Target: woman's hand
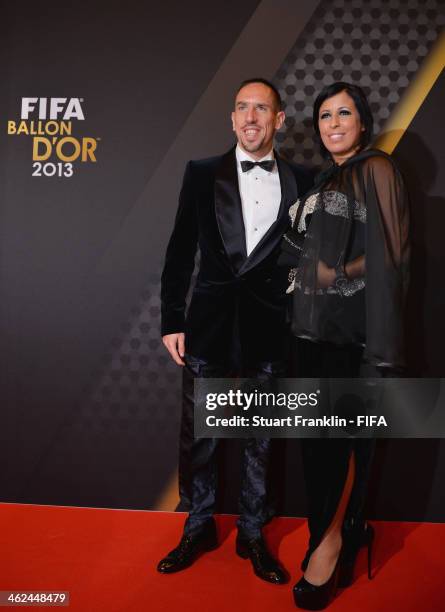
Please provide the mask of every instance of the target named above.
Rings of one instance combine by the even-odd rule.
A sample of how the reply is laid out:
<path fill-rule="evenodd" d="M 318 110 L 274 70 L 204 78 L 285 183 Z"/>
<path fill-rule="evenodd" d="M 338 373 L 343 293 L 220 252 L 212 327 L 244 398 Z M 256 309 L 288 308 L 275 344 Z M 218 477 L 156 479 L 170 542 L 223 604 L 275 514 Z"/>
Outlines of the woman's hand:
<path fill-rule="evenodd" d="M 330 268 L 320 259 L 318 263 L 317 274 L 317 287 L 324 289 L 329 287 L 333 285 L 335 281 L 336 277 L 336 273 L 334 268 Z"/>
<path fill-rule="evenodd" d="M 336 276 L 335 268 L 330 268 L 321 260 L 319 259 L 317 271 L 317 288 L 325 289 L 335 284 Z M 362 255 L 349 263 L 345 266 L 345 274 L 348 279 L 352 279 L 362 277 L 365 275 L 365 256 Z"/>
<path fill-rule="evenodd" d="M 363 277 L 365 276 L 366 265 L 365 256 L 363 255 L 358 257 L 352 261 L 346 264 L 345 268 L 345 272 L 348 278 L 349 279 L 353 279 Z"/>

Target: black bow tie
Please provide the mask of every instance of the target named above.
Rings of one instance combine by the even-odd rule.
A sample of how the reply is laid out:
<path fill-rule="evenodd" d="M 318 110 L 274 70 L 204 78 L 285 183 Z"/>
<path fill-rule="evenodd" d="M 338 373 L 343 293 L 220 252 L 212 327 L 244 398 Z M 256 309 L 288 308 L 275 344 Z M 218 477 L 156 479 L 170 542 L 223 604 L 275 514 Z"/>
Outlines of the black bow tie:
<path fill-rule="evenodd" d="M 257 166 L 261 167 L 264 171 L 270 172 L 273 170 L 275 163 L 275 159 L 267 160 L 258 162 L 258 161 L 255 162 L 246 160 L 240 162 L 243 173 L 244 172 L 250 171 L 253 167 Z"/>

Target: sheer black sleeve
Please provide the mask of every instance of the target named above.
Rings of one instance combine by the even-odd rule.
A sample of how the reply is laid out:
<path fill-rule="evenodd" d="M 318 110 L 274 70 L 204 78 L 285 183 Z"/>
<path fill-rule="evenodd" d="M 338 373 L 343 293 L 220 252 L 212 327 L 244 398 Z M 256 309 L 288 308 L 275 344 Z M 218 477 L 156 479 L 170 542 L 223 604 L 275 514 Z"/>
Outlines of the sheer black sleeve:
<path fill-rule="evenodd" d="M 366 340 L 365 359 L 376 366 L 401 368 L 404 364 L 403 320 L 404 307 L 409 279 L 409 209 L 408 200 L 402 178 L 393 161 L 387 156 L 380 155 L 368 158 L 360 167 L 362 188 L 367 210 L 366 237 Z"/>

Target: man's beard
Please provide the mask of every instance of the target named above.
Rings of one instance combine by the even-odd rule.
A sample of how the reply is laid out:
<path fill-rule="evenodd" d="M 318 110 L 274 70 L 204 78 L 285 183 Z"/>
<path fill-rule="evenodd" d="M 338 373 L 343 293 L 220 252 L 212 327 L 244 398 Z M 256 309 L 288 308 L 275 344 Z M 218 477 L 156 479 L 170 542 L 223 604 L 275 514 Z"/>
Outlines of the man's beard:
<path fill-rule="evenodd" d="M 241 141 L 245 150 L 249 152 L 253 153 L 261 149 L 264 145 L 264 137 L 263 139 L 257 143 L 250 143 L 242 141 Z"/>

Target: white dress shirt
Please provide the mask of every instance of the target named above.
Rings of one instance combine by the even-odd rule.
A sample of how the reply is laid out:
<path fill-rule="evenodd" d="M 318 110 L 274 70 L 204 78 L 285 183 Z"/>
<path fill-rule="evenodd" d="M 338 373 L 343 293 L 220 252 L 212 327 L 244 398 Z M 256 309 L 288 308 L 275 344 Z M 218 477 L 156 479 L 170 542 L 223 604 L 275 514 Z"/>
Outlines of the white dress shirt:
<path fill-rule="evenodd" d="M 267 171 L 257 166 L 243 173 L 240 161 L 261 161 L 274 159 L 273 151 L 259 160 L 253 158 L 241 149 L 239 144 L 236 149 L 238 180 L 246 238 L 247 256 L 251 253 L 277 218 L 281 200 L 281 188 L 278 170 L 276 163 L 271 173 Z"/>

